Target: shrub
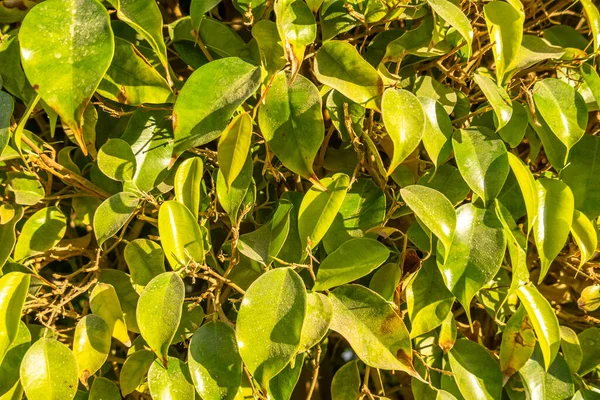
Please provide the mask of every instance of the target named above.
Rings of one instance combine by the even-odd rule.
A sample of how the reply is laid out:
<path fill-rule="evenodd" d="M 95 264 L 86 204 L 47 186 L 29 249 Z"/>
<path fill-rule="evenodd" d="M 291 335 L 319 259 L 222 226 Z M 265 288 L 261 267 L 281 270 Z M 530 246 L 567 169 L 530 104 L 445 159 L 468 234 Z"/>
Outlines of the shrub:
<path fill-rule="evenodd" d="M 0 399 L 184 399 L 444 399 L 597 399 L 600 358 L 600 278 L 596 275 L 600 197 L 600 82 L 597 65 L 600 48 L 600 14 L 592 0 L 542 2 L 432 0 L 411 2 L 367 0 L 193 0 L 190 4 L 149 0 L 30 0 L 0 3 Z"/>

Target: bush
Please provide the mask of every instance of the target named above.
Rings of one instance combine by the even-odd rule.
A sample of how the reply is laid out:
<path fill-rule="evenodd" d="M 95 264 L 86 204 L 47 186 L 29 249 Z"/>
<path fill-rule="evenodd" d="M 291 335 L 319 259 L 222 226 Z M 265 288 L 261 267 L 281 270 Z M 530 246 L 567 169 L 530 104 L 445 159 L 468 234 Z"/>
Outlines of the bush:
<path fill-rule="evenodd" d="M 540 0 L 399 2 L 375 0 L 193 0 L 190 4 L 149 0 L 30 0 L 0 3 L 0 399 L 184 399 L 448 399 L 598 399 L 600 354 L 600 278 L 596 275 L 600 197 L 600 80 L 596 66 L 600 49 L 600 15 L 592 0 L 544 2 Z"/>

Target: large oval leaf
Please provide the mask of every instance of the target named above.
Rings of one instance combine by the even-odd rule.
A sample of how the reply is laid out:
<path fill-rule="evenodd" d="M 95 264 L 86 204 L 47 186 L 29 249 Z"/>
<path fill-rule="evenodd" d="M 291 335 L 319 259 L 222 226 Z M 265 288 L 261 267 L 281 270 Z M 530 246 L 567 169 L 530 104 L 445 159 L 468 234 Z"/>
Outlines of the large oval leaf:
<path fill-rule="evenodd" d="M 587 127 L 588 117 L 587 107 L 583 98 L 575 89 L 567 83 L 561 80 L 553 78 L 549 78 L 537 82 L 533 89 L 533 96 L 537 110 L 541 115 L 553 133 L 566 147 L 568 152 L 570 148 L 581 139 Z"/>
<path fill-rule="evenodd" d="M 306 77 L 298 76 L 292 81 L 289 73 L 282 71 L 276 75 L 270 88 L 265 98 L 265 103 L 261 106 L 259 116 L 259 124 L 263 135 L 269 146 L 284 165 L 292 171 L 306 178 L 314 177 L 313 163 L 324 137 L 324 129 L 321 97 L 317 88 Z"/>
<path fill-rule="evenodd" d="M 571 149 L 567 166 L 561 172 L 561 179 L 571 188 L 574 198 L 576 209 L 584 213 L 588 218 L 593 219 L 600 215 L 600 136 L 584 135 L 582 139 Z"/>
<path fill-rule="evenodd" d="M 354 360 L 343 365 L 335 374 L 331 383 L 331 400 L 356 400 L 360 397 L 361 391 L 361 380 L 358 368 L 358 361 Z"/>
<path fill-rule="evenodd" d="M 150 393 L 153 399 L 188 400 L 194 399 L 195 392 L 187 366 L 180 360 L 174 357 L 168 357 L 168 363 L 166 358 L 162 365 L 158 360 L 152 363 L 148 372 L 148 385 Z"/>
<path fill-rule="evenodd" d="M 456 227 L 456 213 L 452 204 L 443 194 L 434 189 L 420 185 L 409 185 L 400 190 L 402 198 L 415 214 L 442 242 L 446 248 L 450 248 Z"/>
<path fill-rule="evenodd" d="M 87 150 L 83 138 L 83 113 L 94 92 L 111 63 L 114 49 L 114 40 L 107 10 L 96 0 L 76 0 L 72 1 L 50 0 L 35 7 L 28 13 L 19 30 L 19 38 L 23 68 L 29 81 L 47 105 L 55 111 L 74 134 L 83 153 L 87 155 Z"/>
<path fill-rule="evenodd" d="M 183 301 L 185 296 L 185 288 L 182 280 L 177 273 L 171 272 L 165 272 L 152 279 L 145 288 L 139 299 L 136 313 L 138 326 L 143 337 L 165 366 L 167 365 L 167 356 L 169 347 L 175 336 L 181 318 Z"/>
<path fill-rule="evenodd" d="M 77 362 L 71 350 L 63 344 L 54 339 L 41 338 L 30 347 L 23 359 L 20 371 L 21 383 L 28 398 L 33 399 L 64 400 L 69 400 L 74 398 L 77 391 L 78 379 Z"/>
<path fill-rule="evenodd" d="M 161 239 L 161 243 L 168 261 L 174 271 L 185 267 L 191 262 L 203 262 L 204 258 L 203 238 L 198 223 L 185 205 L 177 201 L 170 200 L 163 203 L 159 210 L 158 222 Z"/>
<path fill-rule="evenodd" d="M 462 129 L 456 132 L 453 137 L 453 145 L 457 166 L 463 177 L 471 189 L 487 204 L 494 200 L 500 192 L 505 182 L 509 172 L 507 150 L 502 140 L 488 128 L 479 127 L 467 129 Z"/>
<path fill-rule="evenodd" d="M 221 136 L 218 145 L 218 158 L 220 170 L 224 177 L 228 188 L 230 188 L 233 182 L 242 170 L 249 152 L 251 141 L 253 120 L 249 113 L 242 113 L 233 119 Z"/>
<path fill-rule="evenodd" d="M 426 119 L 425 127 L 422 139 L 425 148 L 431 160 L 436 168 L 446 160 L 450 154 L 451 150 L 451 138 L 453 134 L 453 129 L 451 121 L 442 103 L 433 98 L 419 96 L 418 98 L 421 103 Z"/>
<path fill-rule="evenodd" d="M 224 176 L 220 171 L 217 173 L 216 188 L 218 201 L 228 215 L 232 225 L 236 225 L 240 212 L 240 208 L 245 201 L 247 196 L 252 196 L 253 178 L 253 164 L 251 155 L 249 154 L 243 167 L 239 175 L 232 183 L 230 188 L 227 187 Z"/>
<path fill-rule="evenodd" d="M 110 283 L 98 282 L 91 293 L 89 301 L 90 307 L 93 313 L 101 317 L 108 325 L 111 335 L 128 347 L 132 344 L 127 331 L 127 326 L 117 293 L 115 289 Z"/>
<path fill-rule="evenodd" d="M 315 186 L 311 187 L 305 195 L 300 206 L 298 217 L 298 229 L 302 246 L 302 251 L 304 252 L 308 244 L 311 249 L 317 246 L 326 233 L 340 208 L 346 194 L 350 179 L 347 175 L 339 173 L 331 177 L 323 178 L 320 183 L 328 190 L 323 191 Z"/>
<path fill-rule="evenodd" d="M 237 347 L 235 331 L 225 323 L 216 321 L 204 325 L 194 333 L 188 351 L 188 361 L 190 373 L 197 391 L 204 400 L 231 400 L 235 398 L 241 383 L 242 373 L 242 362 Z"/>
<path fill-rule="evenodd" d="M 127 192 L 120 192 L 110 197 L 102 202 L 95 211 L 93 221 L 94 231 L 99 247 L 107 240 L 116 234 L 125 224 L 130 218 L 133 213 L 136 209 L 140 201 L 134 194 Z"/>
<path fill-rule="evenodd" d="M 123 396 L 126 396 L 134 391 L 144 380 L 150 367 L 155 360 L 155 356 L 153 352 L 149 350 L 142 349 L 135 352 L 127 357 L 120 371 L 120 382 L 121 392 Z"/>
<path fill-rule="evenodd" d="M 456 231 L 451 246 L 445 250 L 446 260 L 442 263 L 438 257 L 438 264 L 448 288 L 463 306 L 470 321 L 470 303 L 475 294 L 491 279 L 495 276 L 501 266 L 506 246 L 506 240 L 503 227 L 494 212 L 489 209 L 478 207 L 471 203 L 460 207 L 457 212 Z"/>
<path fill-rule="evenodd" d="M 382 99 L 382 114 L 384 123 L 386 130 L 392 141 L 394 146 L 393 155 L 387 172 L 388 176 L 415 150 L 424 134 L 426 126 L 426 117 L 420 102 L 416 96 L 406 90 L 400 89 L 389 89 L 384 92 Z"/>
<path fill-rule="evenodd" d="M 267 387 L 269 380 L 276 375 L 284 368 L 299 349 L 301 332 L 307 305 L 306 293 L 303 281 L 298 274 L 289 268 L 278 268 L 265 273 L 250 285 L 243 298 L 238 314 L 236 326 L 237 341 L 241 357 L 251 374 L 255 377 L 262 387 Z"/>
<path fill-rule="evenodd" d="M 537 219 L 533 230 L 535 242 L 537 247 L 541 263 L 541 269 L 539 279 L 539 283 L 543 280 L 554 258 L 559 254 L 566 242 L 572 223 L 574 211 L 574 198 L 572 192 L 566 184 L 558 180 L 546 178 L 541 178 L 536 181 L 538 204 Z"/>
<path fill-rule="evenodd" d="M 351 282 L 368 274 L 376 268 L 383 264 L 389 256 L 390 252 L 387 247 L 374 239 L 364 238 L 354 238 L 342 244 L 339 248 L 324 259 L 320 265 L 316 276 L 317 278 L 313 290 L 318 290 L 320 291 Z"/>
<path fill-rule="evenodd" d="M 568 365 L 559 353 L 550 367 L 545 370 L 543 363 L 543 358 L 539 346 L 536 346 L 533 355 L 521 369 L 519 372 L 528 399 L 534 400 L 557 399 L 570 399 L 574 393 L 573 379 Z"/>
<path fill-rule="evenodd" d="M 356 49 L 347 42 L 337 41 L 328 41 L 318 51 L 315 59 L 314 70 L 316 78 L 322 83 L 335 89 L 351 100 L 368 108 L 378 110 L 380 106 L 380 97 L 383 92 L 383 82 L 375 69 L 363 59 Z"/>
<path fill-rule="evenodd" d="M 175 145 L 174 153 L 177 156 L 189 148 L 207 143 L 217 138 L 226 127 L 234 111 L 249 97 L 257 90 L 260 84 L 260 68 L 248 62 L 236 57 L 230 57 L 211 62 L 197 69 L 187 80 L 178 97 L 173 110 L 173 118 Z"/>
<path fill-rule="evenodd" d="M 92 314 L 88 314 L 79 321 L 76 326 L 73 342 L 73 352 L 77 361 L 78 369 L 78 375 L 81 381 L 85 383 L 89 377 L 96 373 L 102 366 L 106 360 L 110 351 L 111 345 L 111 332 L 107 323 L 99 316 Z"/>
<path fill-rule="evenodd" d="M 121 139 L 109 139 L 100 149 L 98 153 L 98 167 L 105 175 L 114 180 L 125 182 L 126 181 L 131 181 L 136 170 L 136 159 L 131 147 L 127 142 Z"/>
<path fill-rule="evenodd" d="M 66 231 L 66 216 L 56 207 L 48 207 L 38 211 L 28 218 L 23 227 L 16 243 L 13 255 L 15 260 L 21 260 L 28 257 L 39 254 L 54 247 L 63 237 Z"/>
<path fill-rule="evenodd" d="M 473 398 L 491 400 L 500 399 L 502 395 L 502 377 L 499 366 L 492 356 L 480 345 L 467 339 L 458 339 L 448 354 L 448 359 L 457 385 L 461 393 L 465 399 L 471 399 Z"/>
<path fill-rule="evenodd" d="M 0 365 L 10 347 L 17 336 L 19 329 L 19 322 L 29 287 L 30 279 L 30 275 L 19 272 L 10 272 L 0 278 Z"/>
<path fill-rule="evenodd" d="M 147 239 L 136 239 L 126 244 L 123 254 L 131 275 L 132 282 L 139 287 L 143 287 L 147 285 L 149 281 L 158 275 L 165 272 L 164 257 L 164 253 L 161 247 L 156 243 Z"/>
<path fill-rule="evenodd" d="M 347 340 L 358 357 L 369 366 L 380 369 L 404 371 L 414 376 L 418 376 L 412 365 L 412 352 L 409 334 L 402 320 L 385 300 L 374 292 L 360 285 L 344 285 L 332 291 L 329 295 L 334 311 L 331 329 L 339 333 Z"/>

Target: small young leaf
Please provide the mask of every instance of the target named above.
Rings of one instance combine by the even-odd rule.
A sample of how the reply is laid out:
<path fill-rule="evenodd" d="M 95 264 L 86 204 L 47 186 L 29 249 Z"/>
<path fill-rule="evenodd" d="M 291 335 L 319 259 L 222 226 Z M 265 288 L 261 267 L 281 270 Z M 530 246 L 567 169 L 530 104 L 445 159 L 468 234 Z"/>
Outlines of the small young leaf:
<path fill-rule="evenodd" d="M 16 242 L 16 226 L 23 216 L 24 212 L 23 208 L 19 206 L 14 206 L 10 204 L 0 205 L 0 272 L 11 254 Z"/>
<path fill-rule="evenodd" d="M 149 281 L 158 275 L 165 272 L 164 257 L 164 253 L 161 247 L 156 243 L 147 239 L 137 239 L 130 242 L 125 246 L 124 253 L 124 257 L 130 272 L 132 282 L 139 287 L 143 287 L 147 285 Z"/>
<path fill-rule="evenodd" d="M 93 225 L 95 235 L 99 246 L 100 246 L 120 230 L 130 218 L 141 200 L 131 193 L 125 192 L 120 192 L 110 197 L 101 203 L 96 210 L 94 214 Z"/>
<path fill-rule="evenodd" d="M 142 349 L 135 352 L 129 356 L 128 356 L 123 365 L 120 372 L 120 380 L 121 392 L 124 397 L 131 393 L 143 382 L 150 367 L 156 358 L 152 351 Z"/>
<path fill-rule="evenodd" d="M 483 347 L 476 343 L 467 339 L 458 339 L 455 344 L 448 354 L 448 359 L 457 385 L 461 393 L 465 399 L 469 399 L 474 398 L 490 400 L 501 398 L 502 392 L 502 378 L 499 366 L 494 358 Z"/>
<path fill-rule="evenodd" d="M 426 118 L 425 129 L 422 137 L 423 145 L 436 168 L 444 162 L 450 154 L 452 149 L 451 140 L 453 133 L 453 129 L 451 121 L 442 104 L 438 101 L 432 98 L 419 96 L 418 98 L 421 103 Z"/>
<path fill-rule="evenodd" d="M 218 145 L 218 159 L 220 170 L 224 177 L 228 188 L 230 188 L 233 182 L 242 170 L 249 152 L 251 141 L 253 120 L 249 113 L 242 113 L 233 119 L 221 135 Z"/>
<path fill-rule="evenodd" d="M 527 233 L 531 230 L 538 215 L 538 199 L 537 188 L 534 177 L 530 170 L 517 156 L 512 153 L 508 153 L 508 160 L 510 167 L 516 178 L 524 200 L 527 211 L 527 218 L 528 222 Z"/>
<path fill-rule="evenodd" d="M 246 198 L 252 190 L 253 182 L 253 163 L 251 155 L 247 155 L 246 162 L 237 178 L 232 183 L 230 188 L 227 187 L 223 174 L 219 171 L 217 174 L 216 187 L 217 197 L 220 204 L 228 215 L 232 225 L 236 225 L 240 209 Z"/>
<path fill-rule="evenodd" d="M 185 293 L 185 288 L 182 280 L 177 273 L 171 272 L 165 272 L 152 279 L 146 286 L 139 299 L 137 309 L 137 322 L 142 336 L 163 364 L 167 365 L 168 350 L 173 340 L 181 318 L 183 304 Z"/>
<path fill-rule="evenodd" d="M 277 28 L 282 42 L 285 46 L 286 56 L 292 67 L 291 76 L 294 81 L 304 58 L 305 48 L 316 40 L 317 28 L 314 16 L 305 1 L 299 0 L 276 0 L 274 4 L 274 10 L 276 17 Z"/>
<path fill-rule="evenodd" d="M 502 340 L 500 348 L 500 366 L 505 380 L 520 370 L 531 356 L 535 348 L 536 340 L 533 328 L 524 307 L 519 307 L 515 313 L 510 318 L 507 323 L 502 335 Z"/>
<path fill-rule="evenodd" d="M 467 46 L 467 57 L 470 58 L 473 38 L 473 30 L 471 26 L 471 22 L 469 20 L 461 10 L 460 8 L 450 1 L 446 0 L 428 0 L 428 3 L 434 12 L 459 32 L 461 36 L 465 39 Z"/>
<path fill-rule="evenodd" d="M 580 259 L 579 268 L 581 268 L 594 254 L 598 245 L 598 238 L 597 229 L 592 221 L 591 221 L 582 213 L 577 210 L 574 210 L 573 219 L 570 230 L 572 235 L 580 250 Z"/>
<path fill-rule="evenodd" d="M 102 366 L 106 360 L 110 351 L 111 345 L 111 331 L 109 325 L 99 316 L 92 314 L 88 314 L 79 321 L 76 326 L 73 342 L 73 352 L 77 361 L 79 379 L 85 384 L 90 376 L 96 373 Z"/>
<path fill-rule="evenodd" d="M 30 275 L 19 272 L 10 272 L 0 278 L 0 363 L 1 363 L 14 340 L 17 336 L 19 329 L 19 324 L 23 308 L 28 291 L 30 282 Z"/>
<path fill-rule="evenodd" d="M 132 344 L 128 335 L 127 328 L 120 302 L 116 292 L 113 286 L 106 283 L 98 282 L 90 294 L 90 308 L 94 314 L 99 316 L 108 324 L 109 330 L 112 336 L 128 347 Z"/>
<path fill-rule="evenodd" d="M 568 365 L 571 373 L 575 374 L 579 370 L 583 356 L 582 349 L 577 334 L 570 328 L 566 326 L 560 326 L 561 340 L 561 349 L 566 362 Z"/>
<path fill-rule="evenodd" d="M 204 258 L 204 252 L 202 234 L 200 230 L 200 226 L 186 206 L 177 201 L 170 200 L 163 203 L 159 209 L 158 222 L 159 233 L 161 237 L 161 243 L 168 261 L 173 270 L 178 270 L 184 268 L 191 262 L 203 262 Z"/>
<path fill-rule="evenodd" d="M 202 159 L 198 157 L 193 157 L 182 162 L 177 169 L 174 180 L 174 189 L 176 200 L 183 204 L 187 207 L 197 221 L 202 191 L 201 186 L 203 173 L 204 171 Z"/>
<path fill-rule="evenodd" d="M 98 166 L 104 174 L 114 180 L 125 182 L 132 180 L 136 169 L 136 159 L 131 147 L 127 142 L 121 139 L 109 139 L 101 148 L 98 154 Z"/>
<path fill-rule="evenodd" d="M 511 118 L 513 111 L 512 101 L 504 89 L 496 84 L 490 77 L 484 74 L 475 73 L 474 78 L 475 81 L 482 91 L 493 109 L 498 121 L 497 131 L 501 129 L 507 125 Z"/>

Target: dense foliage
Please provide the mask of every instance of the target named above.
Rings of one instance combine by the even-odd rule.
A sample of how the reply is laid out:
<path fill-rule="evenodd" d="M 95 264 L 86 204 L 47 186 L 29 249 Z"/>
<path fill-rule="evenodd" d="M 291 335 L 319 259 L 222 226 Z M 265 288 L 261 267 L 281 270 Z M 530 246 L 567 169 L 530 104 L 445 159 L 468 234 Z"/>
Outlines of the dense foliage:
<path fill-rule="evenodd" d="M 600 399 L 600 275 L 596 274 L 600 201 L 600 80 L 597 67 L 600 51 L 600 13 L 592 0 L 192 0 L 191 4 L 172 0 L 3 0 L 0 7 L 0 399 L 47 400 L 145 398 L 181 400 L 258 399 Z"/>

